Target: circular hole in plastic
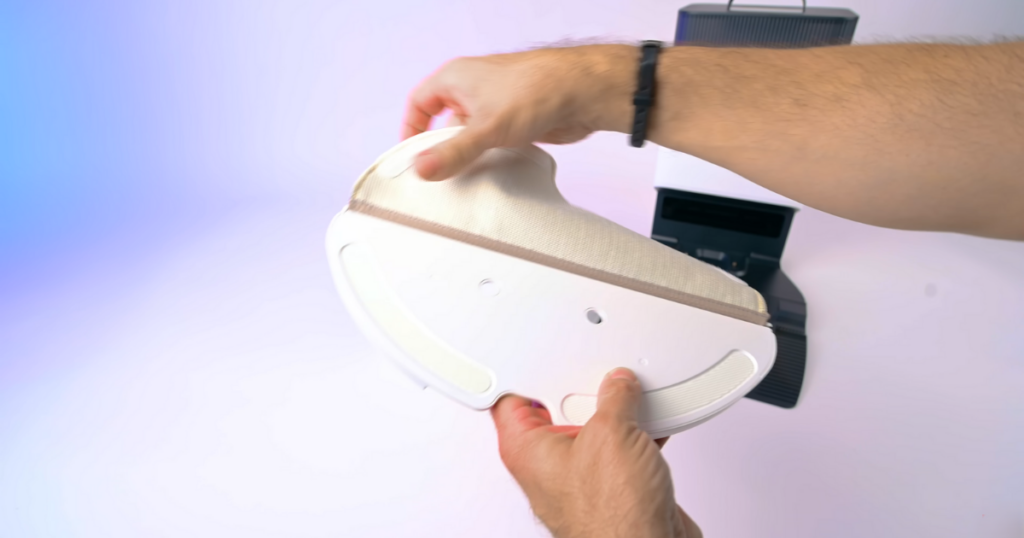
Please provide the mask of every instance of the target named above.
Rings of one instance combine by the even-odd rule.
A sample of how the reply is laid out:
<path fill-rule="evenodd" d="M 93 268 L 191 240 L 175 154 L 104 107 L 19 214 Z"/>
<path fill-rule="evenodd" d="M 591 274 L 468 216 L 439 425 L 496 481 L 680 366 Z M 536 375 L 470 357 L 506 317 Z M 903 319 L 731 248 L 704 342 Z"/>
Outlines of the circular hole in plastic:
<path fill-rule="evenodd" d="M 485 279 L 478 284 L 478 288 L 481 294 L 487 297 L 494 297 L 500 293 L 500 287 L 497 282 L 495 282 L 489 279 Z"/>
<path fill-rule="evenodd" d="M 649 365 L 649 363 L 648 359 L 644 358 L 640 358 L 638 361 L 638 362 L 641 366 L 645 366 Z"/>
<path fill-rule="evenodd" d="M 586 309 L 586 316 L 587 320 L 594 324 L 600 324 L 603 320 L 602 316 L 594 309 Z"/>

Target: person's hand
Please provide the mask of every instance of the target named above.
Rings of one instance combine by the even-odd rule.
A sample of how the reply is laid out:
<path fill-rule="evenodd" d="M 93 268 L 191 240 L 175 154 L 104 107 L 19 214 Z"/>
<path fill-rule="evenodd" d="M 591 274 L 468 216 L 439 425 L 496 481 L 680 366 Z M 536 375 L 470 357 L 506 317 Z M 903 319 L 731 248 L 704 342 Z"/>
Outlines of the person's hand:
<path fill-rule="evenodd" d="M 533 405 L 531 401 L 517 396 L 505 396 L 491 410 L 497 428 L 501 458 L 528 498 L 535 514 L 557 538 L 595 538 L 702 537 L 701 531 L 675 502 L 670 471 L 659 450 L 660 446 L 638 427 L 637 417 L 642 391 L 634 373 L 621 367 L 609 373 L 599 389 L 597 411 L 585 426 L 553 426 L 548 410 Z"/>
<path fill-rule="evenodd" d="M 466 126 L 460 134 L 422 153 L 415 163 L 418 174 L 425 179 L 439 180 L 451 177 L 489 148 L 513 147 L 538 142 L 562 144 L 578 141 L 598 130 L 619 130 L 625 132 L 630 122 L 635 72 L 639 57 L 636 47 L 624 45 L 593 45 L 579 47 L 543 49 L 518 53 L 454 59 L 427 78 L 410 94 L 402 132 L 403 139 L 429 130 L 432 118 L 447 109 L 451 111 L 453 123 Z"/>

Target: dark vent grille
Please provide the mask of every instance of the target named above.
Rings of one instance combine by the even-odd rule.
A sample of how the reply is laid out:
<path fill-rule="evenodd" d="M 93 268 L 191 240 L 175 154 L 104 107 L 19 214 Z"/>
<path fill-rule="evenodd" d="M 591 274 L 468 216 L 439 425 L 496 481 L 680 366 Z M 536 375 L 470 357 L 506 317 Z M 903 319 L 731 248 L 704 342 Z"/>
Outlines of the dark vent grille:
<path fill-rule="evenodd" d="M 819 46 L 845 44 L 851 41 L 855 23 L 842 19 L 792 16 L 776 17 L 733 15 L 690 15 L 686 32 L 686 44 L 701 45 L 717 45 L 786 48 Z"/>
<path fill-rule="evenodd" d="M 808 8 L 804 11 L 766 6 L 735 6 L 731 9 L 724 4 L 692 4 L 680 9 L 677 22 L 675 45 L 688 45 L 728 47 L 797 48 L 851 44 L 858 20 L 856 13 L 843 8 Z"/>
<path fill-rule="evenodd" d="M 745 395 L 749 398 L 785 408 L 793 408 L 796 404 L 800 393 L 804 375 L 806 360 L 806 336 L 786 332 L 776 331 L 777 347 L 777 354 L 775 364 L 763 380 L 751 392 Z"/>

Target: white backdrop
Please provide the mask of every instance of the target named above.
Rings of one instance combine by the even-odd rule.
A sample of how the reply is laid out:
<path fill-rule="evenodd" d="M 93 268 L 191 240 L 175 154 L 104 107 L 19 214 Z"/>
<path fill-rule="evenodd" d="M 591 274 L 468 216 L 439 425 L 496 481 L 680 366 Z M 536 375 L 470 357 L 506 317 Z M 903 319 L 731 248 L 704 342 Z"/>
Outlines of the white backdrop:
<path fill-rule="evenodd" d="M 121 197 L 113 209 L 82 202 L 37 217 L 51 227 L 30 227 L 24 249 L 5 259 L 0 316 L 0 536 L 332 536 L 379 537 L 546 536 L 501 465 L 488 415 L 464 409 L 431 392 L 416 390 L 379 359 L 355 329 L 332 288 L 322 247 L 325 228 L 360 171 L 396 142 L 404 96 L 418 80 L 452 56 L 511 50 L 568 37 L 672 38 L 678 4 L 663 1 L 241 2 L 155 2 L 144 9 L 105 3 L 112 16 L 70 17 L 61 27 L 114 36 L 112 44 L 145 57 L 146 70 L 110 69 L 111 92 L 143 79 L 155 117 L 139 135 L 145 154 L 124 150 L 130 131 L 99 134 L 115 142 L 93 149 L 103 163 L 134 162 L 98 184 L 70 175 L 82 197 Z M 719 418 L 672 439 L 663 451 L 673 470 L 678 499 L 711 537 L 1024 536 L 1024 244 L 951 235 L 881 230 L 804 209 L 796 218 L 784 266 L 809 301 L 809 367 L 805 394 L 796 410 L 783 410 L 746 399 Z M 655 148 L 629 149 L 622 136 L 600 135 L 579 145 L 551 149 L 559 164 L 559 184 L 569 199 L 646 235 L 653 217 Z M 860 13 L 857 41 L 1024 34 L 1024 3 L 1015 0 L 878 2 L 852 0 L 839 4 Z M 59 15 L 40 9 L 33 22 Z"/>

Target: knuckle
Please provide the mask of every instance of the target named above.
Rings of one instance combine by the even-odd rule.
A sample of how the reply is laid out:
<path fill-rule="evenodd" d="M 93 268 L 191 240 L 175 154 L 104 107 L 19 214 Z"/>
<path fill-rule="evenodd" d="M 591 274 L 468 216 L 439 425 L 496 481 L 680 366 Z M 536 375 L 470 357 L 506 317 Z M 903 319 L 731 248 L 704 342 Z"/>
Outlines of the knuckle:
<path fill-rule="evenodd" d="M 590 428 L 596 430 L 606 430 L 612 428 L 616 422 L 615 417 L 607 412 L 596 412 L 587 423 Z"/>
<path fill-rule="evenodd" d="M 422 98 L 432 90 L 432 86 L 436 76 L 436 74 L 431 74 L 421 80 L 417 85 L 412 88 L 407 95 L 407 99 L 410 101 L 415 101 Z"/>
<path fill-rule="evenodd" d="M 519 407 L 515 409 L 512 414 L 512 418 L 516 421 L 523 421 L 527 419 L 531 416 L 532 412 L 532 408 L 524 406 L 525 407 Z"/>
<path fill-rule="evenodd" d="M 466 65 L 470 58 L 464 56 L 460 56 L 448 60 L 444 62 L 438 72 L 448 72 L 459 69 Z"/>
<path fill-rule="evenodd" d="M 439 146 L 434 150 L 438 155 L 444 167 L 447 168 L 454 166 L 458 166 L 461 162 L 461 153 L 459 149 L 450 144 L 444 144 L 443 146 Z"/>
<path fill-rule="evenodd" d="M 446 145 L 449 156 L 458 161 L 462 161 L 469 154 L 469 147 L 465 140 L 462 139 L 465 138 L 461 136 L 453 139 L 451 143 Z"/>
<path fill-rule="evenodd" d="M 622 378 L 614 378 L 607 381 L 606 395 L 613 397 L 619 397 L 619 398 L 633 395 L 638 388 L 635 382 Z"/>
<path fill-rule="evenodd" d="M 449 143 L 445 144 L 442 149 L 442 154 L 446 157 L 446 161 L 455 164 L 464 164 L 472 157 L 473 151 L 473 142 L 464 135 L 452 139 Z"/>

